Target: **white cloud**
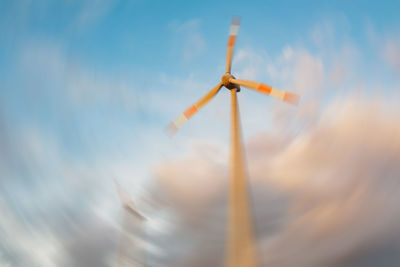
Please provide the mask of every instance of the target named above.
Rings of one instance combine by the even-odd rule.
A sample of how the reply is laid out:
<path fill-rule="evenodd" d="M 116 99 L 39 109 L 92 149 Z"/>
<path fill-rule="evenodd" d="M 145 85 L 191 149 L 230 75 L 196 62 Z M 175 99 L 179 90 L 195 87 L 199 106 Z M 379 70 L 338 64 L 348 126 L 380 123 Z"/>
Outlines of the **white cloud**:
<path fill-rule="evenodd" d="M 197 19 L 194 19 L 183 22 L 173 22 L 169 25 L 174 35 L 173 37 L 175 40 L 175 45 L 180 48 L 182 57 L 183 60 L 188 61 L 192 60 L 201 55 L 206 49 L 207 45 L 204 37 L 200 30 L 201 26 L 201 21 Z"/>
<path fill-rule="evenodd" d="M 88 28 L 92 26 L 107 14 L 113 7 L 116 1 L 112 0 L 83 0 L 81 4 L 80 10 L 78 11 L 74 21 L 72 24 L 73 29 L 82 32 Z"/>
<path fill-rule="evenodd" d="M 395 164 L 400 156 L 398 152 L 399 144 L 396 139 L 400 132 L 398 119 L 387 106 L 376 105 L 376 101 L 350 97 L 344 105 L 332 104 L 329 111 L 312 131 L 304 133 L 285 146 L 274 156 L 266 158 L 270 162 L 266 166 L 261 159 L 250 164 L 251 175 L 267 182 L 267 186 L 276 186 L 277 190 L 287 192 L 293 197 L 293 206 L 290 212 L 290 219 L 282 231 L 273 238 L 264 240 L 265 261 L 278 266 L 291 266 L 295 263 L 290 259 L 296 259 L 296 264 L 307 266 L 320 266 L 339 259 L 356 251 L 362 250 L 364 246 L 374 246 L 393 235 L 398 238 L 400 234 L 397 225 L 400 221 L 400 213 L 396 211 L 398 188 L 392 187 L 398 183 L 399 167 Z M 265 151 L 266 156 L 271 152 Z M 374 220 L 377 215 L 380 219 Z"/>
<path fill-rule="evenodd" d="M 384 45 L 382 53 L 385 60 L 395 71 L 399 72 L 400 70 L 400 36 L 399 38 L 395 38 L 387 39 Z"/>
<path fill-rule="evenodd" d="M 260 79 L 265 77 L 266 71 L 266 65 L 269 59 L 268 55 L 265 51 L 261 50 L 256 50 L 252 48 L 245 48 L 243 49 L 238 49 L 234 57 L 233 65 L 234 67 L 233 72 L 238 73 L 237 78 L 241 79 L 250 80 L 255 80 Z"/>

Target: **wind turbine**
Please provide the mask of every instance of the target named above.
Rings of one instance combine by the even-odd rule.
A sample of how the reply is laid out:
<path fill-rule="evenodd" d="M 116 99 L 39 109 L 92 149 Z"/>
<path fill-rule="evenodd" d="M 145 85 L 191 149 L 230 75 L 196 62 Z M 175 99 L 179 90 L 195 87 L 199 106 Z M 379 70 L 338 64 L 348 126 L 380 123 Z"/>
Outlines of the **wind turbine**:
<path fill-rule="evenodd" d="M 288 103 L 296 105 L 299 100 L 299 96 L 293 93 L 277 89 L 275 87 L 254 81 L 236 79 L 231 73 L 232 60 L 236 39 L 241 21 L 240 17 L 233 17 L 231 24 L 227 46 L 226 65 L 226 73 L 222 75 L 221 82 L 212 89 L 203 97 L 181 114 L 166 127 L 167 133 L 171 136 L 175 134 L 188 120 L 202 108 L 219 92 L 222 87 L 229 89 L 231 93 L 231 114 L 230 167 L 228 223 L 228 231 L 226 261 L 227 266 L 232 267 L 253 267 L 258 266 L 258 262 L 256 248 L 254 241 L 251 214 L 248 196 L 246 165 L 244 160 L 242 142 L 239 113 L 238 111 L 237 94 L 242 86 L 273 97 Z"/>
<path fill-rule="evenodd" d="M 146 251 L 143 245 L 139 245 L 144 242 L 140 239 L 139 235 L 143 230 L 144 223 L 148 220 L 145 216 L 136 209 L 136 206 L 133 201 L 127 193 L 121 189 L 120 185 L 114 180 L 116 185 L 118 194 L 122 205 L 124 209 L 123 212 L 123 233 L 121 230 L 121 237 L 118 246 L 117 267 L 134 267 L 145 266 L 146 262 Z"/>

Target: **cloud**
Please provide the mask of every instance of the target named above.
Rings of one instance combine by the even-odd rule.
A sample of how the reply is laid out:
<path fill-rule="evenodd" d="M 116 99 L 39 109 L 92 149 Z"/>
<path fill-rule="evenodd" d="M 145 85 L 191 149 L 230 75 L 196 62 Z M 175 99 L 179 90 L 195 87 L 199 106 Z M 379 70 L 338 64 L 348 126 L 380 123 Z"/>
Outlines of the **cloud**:
<path fill-rule="evenodd" d="M 222 152 L 220 147 L 215 144 L 200 143 L 195 146 L 194 149 L 190 154 L 179 159 L 173 159 L 157 166 L 154 174 L 163 190 L 165 190 L 174 205 L 177 205 L 179 210 L 191 211 L 195 212 L 208 207 L 218 196 L 222 189 L 221 187 L 225 184 L 226 166 L 220 161 L 227 156 Z"/>
<path fill-rule="evenodd" d="M 251 80 L 255 80 L 259 79 L 264 76 L 265 76 L 267 63 L 269 58 L 267 53 L 264 51 L 255 49 L 248 47 L 249 48 L 238 49 L 236 53 L 235 53 L 233 65 L 238 67 L 238 78 Z"/>
<path fill-rule="evenodd" d="M 400 145 L 396 137 L 400 132 L 398 117 L 389 109 L 372 100 L 362 100 L 350 97 L 344 105 L 332 104 L 328 113 L 323 115 L 315 128 L 298 136 L 289 142 L 278 142 L 280 149 L 264 150 L 265 152 L 256 151 L 249 166 L 251 177 L 292 197 L 291 207 L 288 211 L 289 219 L 282 230 L 272 238 L 266 238 L 263 242 L 262 249 L 266 265 L 283 266 L 303 265 L 308 266 L 324 266 L 360 251 L 366 247 L 373 248 L 379 244 L 391 242 L 391 238 L 398 238 L 400 233 L 397 226 L 400 219 L 400 213 L 396 211 L 398 190 L 396 185 L 399 181 L 400 170 L 396 163 L 400 158 Z M 270 140 L 259 138 L 251 147 L 264 147 L 269 144 L 274 144 L 274 138 L 270 136 Z M 380 219 L 378 221 L 374 219 L 377 215 Z M 249 154 L 254 153 L 250 149 Z"/>
<path fill-rule="evenodd" d="M 391 38 L 386 40 L 385 45 L 384 43 L 382 54 L 384 59 L 396 72 L 400 72 L 400 38 Z"/>
<path fill-rule="evenodd" d="M 62 43 L 47 39 L 30 39 L 21 47 L 18 60 L 14 70 L 13 75 L 17 75 L 24 74 L 24 79 L 20 81 L 29 95 L 33 95 L 38 94 L 44 98 L 54 97 L 59 101 L 68 100 L 70 105 L 81 108 L 99 105 L 118 106 L 130 111 L 140 109 L 142 104 L 139 94 L 134 93 L 135 88 L 132 88 L 130 79 L 118 79 L 108 75 L 102 75 L 85 65 L 81 60 L 72 57 L 68 57 L 66 49 Z"/>
<path fill-rule="evenodd" d="M 99 220 L 96 221 L 83 223 L 77 230 L 69 234 L 65 239 L 63 243 L 62 254 L 57 261 L 57 266 L 81 266 L 94 267 L 98 266 L 101 267 L 112 266 L 116 254 L 118 233 L 115 228 L 108 224 Z"/>
<path fill-rule="evenodd" d="M 81 32 L 86 30 L 88 28 L 93 25 L 106 15 L 114 7 L 115 1 L 113 0 L 99 1 L 101 0 L 86 0 L 81 3 L 82 5 L 76 15 L 75 19 L 73 23 L 73 28 Z"/>
<path fill-rule="evenodd" d="M 205 39 L 200 30 L 201 21 L 197 19 L 193 19 L 183 22 L 179 22 L 175 21 L 170 24 L 170 27 L 174 35 L 176 46 L 180 48 L 182 59 L 185 61 L 189 61 L 194 59 L 202 54 L 206 49 L 206 43 Z"/>

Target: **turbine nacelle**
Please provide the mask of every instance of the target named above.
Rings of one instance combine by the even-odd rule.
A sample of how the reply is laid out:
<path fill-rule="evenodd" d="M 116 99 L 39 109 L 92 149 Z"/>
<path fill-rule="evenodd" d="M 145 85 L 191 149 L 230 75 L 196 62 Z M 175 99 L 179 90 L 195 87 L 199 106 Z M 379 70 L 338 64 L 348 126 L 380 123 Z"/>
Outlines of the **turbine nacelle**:
<path fill-rule="evenodd" d="M 228 73 L 226 73 L 222 76 L 221 81 L 222 85 L 228 89 L 230 90 L 232 89 L 236 89 L 238 93 L 239 91 L 240 93 L 240 86 L 231 82 L 232 79 L 236 79 L 235 78 L 232 74 Z"/>

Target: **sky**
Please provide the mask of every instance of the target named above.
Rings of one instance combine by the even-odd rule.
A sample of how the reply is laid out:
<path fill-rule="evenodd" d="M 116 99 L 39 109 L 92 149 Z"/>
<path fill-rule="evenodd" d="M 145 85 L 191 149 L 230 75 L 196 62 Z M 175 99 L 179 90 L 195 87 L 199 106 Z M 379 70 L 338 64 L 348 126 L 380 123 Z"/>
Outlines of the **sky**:
<path fill-rule="evenodd" d="M 111 266 L 118 247 L 123 209 L 115 189 L 115 180 L 130 194 L 137 205 L 150 220 L 145 227 L 149 266 L 220 266 L 222 261 L 217 252 L 223 252 L 225 196 L 229 149 L 229 91 L 223 90 L 170 140 L 164 133 L 164 126 L 218 83 L 225 70 L 226 45 L 231 17 L 239 14 L 242 20 L 236 45 L 232 71 L 233 75 L 245 79 L 261 81 L 296 93 L 302 96 L 299 106 L 293 107 L 245 89 L 238 95 L 250 181 L 255 199 L 254 214 L 262 265 L 293 266 L 292 257 L 308 266 L 374 266 L 377 261 L 382 266 L 399 266 L 400 215 L 396 209 L 400 171 L 398 165 L 400 144 L 397 137 L 399 132 L 400 38 L 399 1 L 118 1 L 114 0 L 52 1 L 0 1 L 0 212 L 0 266 L 74 266 Z M 315 225 L 315 232 L 307 230 L 306 225 Z M 377 215 L 382 217 L 381 223 L 373 222 Z M 208 250 L 203 244 L 214 243 Z"/>

